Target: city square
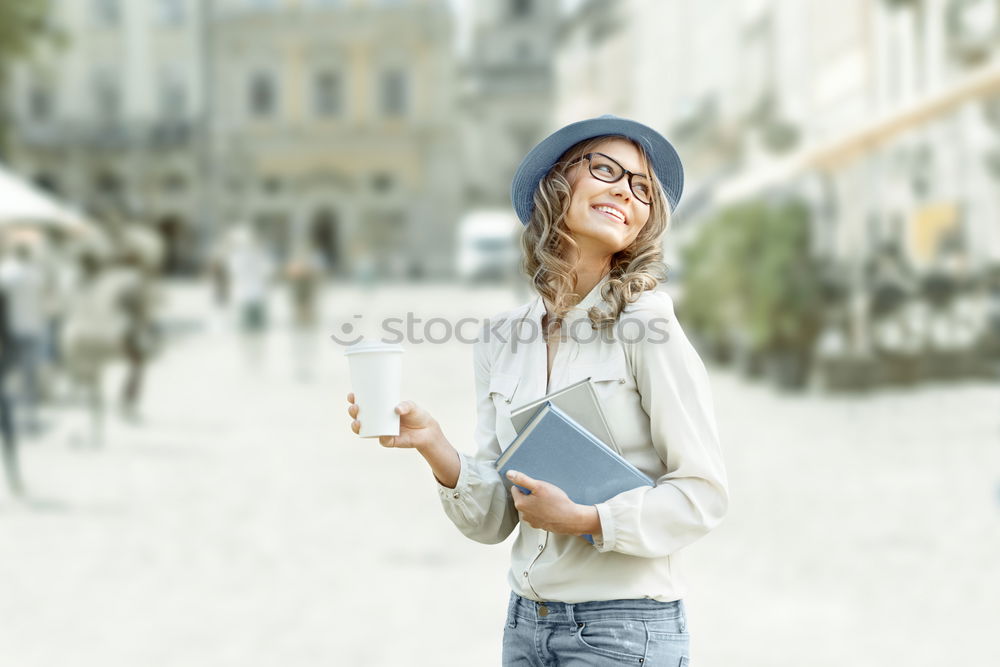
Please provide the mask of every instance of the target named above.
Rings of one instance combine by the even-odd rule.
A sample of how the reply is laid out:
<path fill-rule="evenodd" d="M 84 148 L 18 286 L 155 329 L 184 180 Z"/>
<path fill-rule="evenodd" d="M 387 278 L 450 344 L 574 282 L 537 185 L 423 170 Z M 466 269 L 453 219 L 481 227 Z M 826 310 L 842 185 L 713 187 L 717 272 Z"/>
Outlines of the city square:
<path fill-rule="evenodd" d="M 274 324 L 259 345 L 248 347 L 212 303 L 207 285 L 172 286 L 163 317 L 171 342 L 152 368 L 141 422 L 112 420 L 102 450 L 73 445 L 74 414 L 62 414 L 51 429 L 21 450 L 29 496 L 19 501 L 0 495 L 0 616 L 5 620 L 0 663 L 22 667 L 55 665 L 291 665 L 428 666 L 497 664 L 506 602 L 507 545 L 483 546 L 462 538 L 441 511 L 433 480 L 414 452 L 389 450 L 349 433 L 345 394 L 350 390 L 343 350 L 327 337 L 357 313 L 373 320 L 411 312 L 426 319 L 485 318 L 517 304 L 520 296 L 501 287 L 332 285 L 323 295 L 325 318 L 304 343 L 316 352 L 305 369 L 295 361 L 302 334 L 291 329 L 282 299 L 273 294 Z M 721 368 L 710 369 L 732 494 L 729 514 L 721 527 L 683 553 L 694 663 L 707 666 L 996 664 L 1000 543 L 1000 390 L 995 383 L 971 381 L 849 395 L 782 393 Z M 431 410 L 458 449 L 470 452 L 474 416 L 470 345 L 454 342 L 405 346 L 404 394 Z"/>
<path fill-rule="evenodd" d="M 516 591 L 539 571 L 554 602 L 623 598 L 661 614 L 683 593 L 691 636 L 636 626 L 606 636 L 605 655 L 654 656 L 656 632 L 684 666 L 769 667 L 1000 665 L 1000 349 L 1000 3 L 990 0 L 273 0 L 20 0 L 0 5 L 0 627 L 0 667 L 455 666 L 500 664 L 514 539 Z M 441 494 L 434 479 L 456 480 L 455 456 L 431 424 L 420 443 L 441 456 L 432 475 L 417 452 L 385 448 L 351 432 L 347 345 L 362 338 L 403 345 L 402 396 L 429 410 L 457 451 L 473 454 L 477 429 L 473 344 L 504 327 L 495 316 L 539 295 L 537 328 L 570 322 L 571 354 L 550 344 L 547 376 L 532 355 L 479 356 L 479 382 L 500 417 L 477 437 L 516 437 L 503 411 L 574 381 L 617 402 L 606 430 L 661 489 L 562 509 L 559 520 L 489 547 L 466 539 L 446 515 L 489 536 L 488 484 Z M 596 285 L 605 284 L 606 332 L 627 332 L 632 313 L 652 304 L 669 346 L 685 331 L 694 347 L 617 346 L 597 337 Z M 607 559 L 573 536 L 612 534 Z"/>

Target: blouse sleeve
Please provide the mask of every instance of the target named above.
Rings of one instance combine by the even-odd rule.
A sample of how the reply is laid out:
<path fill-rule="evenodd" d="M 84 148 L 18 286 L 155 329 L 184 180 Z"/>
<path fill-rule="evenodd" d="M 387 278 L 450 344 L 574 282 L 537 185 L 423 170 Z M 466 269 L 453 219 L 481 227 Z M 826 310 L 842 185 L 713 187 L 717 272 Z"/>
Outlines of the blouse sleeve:
<path fill-rule="evenodd" d="M 652 292 L 642 297 L 631 313 L 623 312 L 623 319 L 632 318 L 643 330 L 643 336 L 633 336 L 625 341 L 625 349 L 634 374 L 643 409 L 649 416 L 652 445 L 666 466 L 666 472 L 656 480 L 655 487 L 641 487 L 621 494 L 597 506 L 603 531 L 602 541 L 595 546 L 601 551 L 614 551 L 639 557 L 659 557 L 671 554 L 695 541 L 718 525 L 727 510 L 728 496 L 726 476 L 706 371 L 702 362 L 676 320 L 669 296 L 661 292 Z"/>
<path fill-rule="evenodd" d="M 474 347 L 474 362 L 477 409 L 477 419 L 474 437 L 477 449 L 473 456 L 460 452 L 461 468 L 457 484 L 453 489 L 438 485 L 440 498 L 446 514 L 463 534 L 478 542 L 492 544 L 501 542 L 509 536 L 518 522 L 518 514 L 494 464 L 501 452 L 496 433 L 496 412 L 489 389 L 490 385 L 491 365 L 487 343 L 481 337 Z"/>

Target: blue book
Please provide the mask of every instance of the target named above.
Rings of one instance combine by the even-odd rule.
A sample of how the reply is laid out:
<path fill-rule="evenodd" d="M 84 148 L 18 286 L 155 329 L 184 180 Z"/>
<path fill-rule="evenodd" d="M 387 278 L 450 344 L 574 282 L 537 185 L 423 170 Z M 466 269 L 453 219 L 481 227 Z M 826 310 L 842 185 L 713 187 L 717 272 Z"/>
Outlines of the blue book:
<path fill-rule="evenodd" d="M 508 470 L 516 470 L 536 479 L 552 483 L 566 492 L 570 499 L 579 504 L 594 505 L 605 501 L 623 492 L 642 486 L 653 486 L 655 482 L 550 402 L 540 408 L 507 449 L 502 452 L 495 465 L 505 484 L 511 486 L 506 476 Z"/>

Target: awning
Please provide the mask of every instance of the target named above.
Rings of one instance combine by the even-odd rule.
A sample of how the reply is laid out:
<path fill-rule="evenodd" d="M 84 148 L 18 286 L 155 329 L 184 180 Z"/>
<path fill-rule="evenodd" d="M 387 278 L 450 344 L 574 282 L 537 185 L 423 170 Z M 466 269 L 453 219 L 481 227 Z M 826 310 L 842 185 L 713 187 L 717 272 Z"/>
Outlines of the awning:
<path fill-rule="evenodd" d="M 812 143 L 784 157 L 759 165 L 753 165 L 734 178 L 720 185 L 715 194 L 715 203 L 725 203 L 751 196 L 787 182 L 807 170 L 834 170 L 868 154 L 905 132 L 922 126 L 958 108 L 968 102 L 986 98 L 990 95 L 1000 93 L 1000 62 L 977 70 L 945 88 L 887 113 L 829 140 Z"/>
<path fill-rule="evenodd" d="M 35 186 L 29 183 L 0 165 L 0 225 L 28 224 L 33 225 L 47 225 L 68 228 L 83 228 L 88 224 L 83 215 L 58 201 Z"/>

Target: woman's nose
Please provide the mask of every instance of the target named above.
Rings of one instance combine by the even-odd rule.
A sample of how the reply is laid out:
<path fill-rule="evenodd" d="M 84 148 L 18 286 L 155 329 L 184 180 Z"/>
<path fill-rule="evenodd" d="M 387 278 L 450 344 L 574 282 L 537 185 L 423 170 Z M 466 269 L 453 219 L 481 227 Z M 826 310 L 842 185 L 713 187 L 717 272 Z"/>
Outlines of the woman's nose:
<path fill-rule="evenodd" d="M 610 184 L 611 186 L 610 193 L 614 196 L 618 196 L 628 200 L 631 198 L 631 194 L 630 188 L 627 182 L 627 179 L 624 178 Z"/>

